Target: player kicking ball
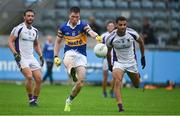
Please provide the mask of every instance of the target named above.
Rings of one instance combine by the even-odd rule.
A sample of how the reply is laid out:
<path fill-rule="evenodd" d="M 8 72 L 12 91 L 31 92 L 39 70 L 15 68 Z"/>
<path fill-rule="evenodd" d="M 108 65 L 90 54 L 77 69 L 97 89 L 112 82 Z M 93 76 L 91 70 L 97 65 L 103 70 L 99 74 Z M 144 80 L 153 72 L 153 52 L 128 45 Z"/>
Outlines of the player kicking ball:
<path fill-rule="evenodd" d="M 61 42 L 64 40 L 65 42 L 64 53 L 64 57 L 63 62 L 67 70 L 67 72 L 69 76 L 75 83 L 75 84 L 68 98 L 66 99 L 64 111 L 70 112 L 69 111 L 71 110 L 70 107 L 74 99 L 79 93 L 84 84 L 84 79 L 86 75 L 87 57 L 86 48 L 87 38 L 86 33 L 87 33 L 93 38 L 100 42 L 101 42 L 101 38 L 97 33 L 92 30 L 88 24 L 80 20 L 80 9 L 77 7 L 71 7 L 69 13 L 69 21 L 66 22 L 60 25 L 58 29 L 58 33 L 56 41 L 55 40 L 54 55 L 55 55 L 54 62 L 56 66 L 60 66 L 61 62 L 61 60 L 58 56 L 59 51 Z"/>

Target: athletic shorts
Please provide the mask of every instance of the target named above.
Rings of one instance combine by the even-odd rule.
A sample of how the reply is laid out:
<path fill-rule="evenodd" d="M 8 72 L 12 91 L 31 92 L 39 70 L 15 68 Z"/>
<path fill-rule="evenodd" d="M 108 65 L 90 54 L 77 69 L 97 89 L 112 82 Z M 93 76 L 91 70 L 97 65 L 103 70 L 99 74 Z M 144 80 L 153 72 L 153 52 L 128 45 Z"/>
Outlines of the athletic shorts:
<path fill-rule="evenodd" d="M 28 59 L 26 57 L 26 59 L 22 57 L 21 56 L 21 60 L 18 64 L 22 70 L 24 68 L 29 68 L 33 71 L 39 69 L 41 69 L 41 67 L 39 63 L 36 59 L 37 58 L 33 57 Z"/>
<path fill-rule="evenodd" d="M 134 73 L 138 73 L 138 69 L 137 64 L 123 64 L 116 61 L 115 60 L 113 67 L 113 69 L 118 68 L 126 72 L 126 71 Z"/>
<path fill-rule="evenodd" d="M 66 52 L 64 56 L 64 59 L 70 59 L 72 61 L 74 66 L 72 67 L 77 67 L 82 66 L 86 67 L 87 65 L 87 57 L 74 50 L 70 50 Z"/>

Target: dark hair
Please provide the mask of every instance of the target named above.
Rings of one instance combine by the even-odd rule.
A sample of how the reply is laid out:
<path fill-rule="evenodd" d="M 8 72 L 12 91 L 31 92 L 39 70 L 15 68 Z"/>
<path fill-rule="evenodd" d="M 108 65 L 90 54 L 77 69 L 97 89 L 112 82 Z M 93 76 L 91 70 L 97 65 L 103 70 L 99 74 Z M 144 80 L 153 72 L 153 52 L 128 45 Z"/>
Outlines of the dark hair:
<path fill-rule="evenodd" d="M 111 20 L 107 22 L 106 25 L 106 26 L 111 23 L 113 23 L 115 26 L 115 22 L 112 20 Z"/>
<path fill-rule="evenodd" d="M 23 16 L 25 16 L 27 12 L 31 12 L 35 14 L 35 11 L 31 9 L 26 9 L 28 10 L 25 10 L 23 14 L 25 15 Z"/>
<path fill-rule="evenodd" d="M 74 12 L 75 13 L 80 13 L 80 8 L 75 6 L 76 7 L 71 7 L 69 11 L 70 13 Z"/>
<path fill-rule="evenodd" d="M 118 21 L 127 21 L 127 19 L 125 18 L 126 17 L 120 16 L 116 18 L 116 23 L 118 23 Z"/>

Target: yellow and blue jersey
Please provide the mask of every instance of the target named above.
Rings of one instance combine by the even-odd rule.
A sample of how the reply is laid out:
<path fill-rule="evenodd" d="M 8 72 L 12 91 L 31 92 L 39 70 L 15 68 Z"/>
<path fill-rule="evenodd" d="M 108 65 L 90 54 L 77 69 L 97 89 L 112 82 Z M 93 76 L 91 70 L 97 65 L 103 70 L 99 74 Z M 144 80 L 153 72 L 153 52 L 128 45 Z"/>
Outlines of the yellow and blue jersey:
<path fill-rule="evenodd" d="M 73 28 L 70 26 L 68 22 L 65 23 L 59 26 L 59 30 L 63 33 L 63 36 L 65 40 L 65 44 L 64 53 L 69 50 L 74 50 L 86 56 L 87 55 L 86 50 L 87 38 L 86 33 L 84 29 L 87 25 L 88 27 L 88 24 L 82 21 L 79 21 L 77 25 Z"/>

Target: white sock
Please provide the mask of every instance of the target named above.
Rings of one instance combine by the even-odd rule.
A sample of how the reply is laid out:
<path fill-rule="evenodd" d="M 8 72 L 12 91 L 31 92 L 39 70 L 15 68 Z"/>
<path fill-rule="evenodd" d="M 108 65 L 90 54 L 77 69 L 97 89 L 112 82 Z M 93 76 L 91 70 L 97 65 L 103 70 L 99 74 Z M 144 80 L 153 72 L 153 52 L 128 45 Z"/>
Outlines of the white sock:
<path fill-rule="evenodd" d="M 66 103 L 71 104 L 72 102 L 69 97 L 66 99 Z"/>

